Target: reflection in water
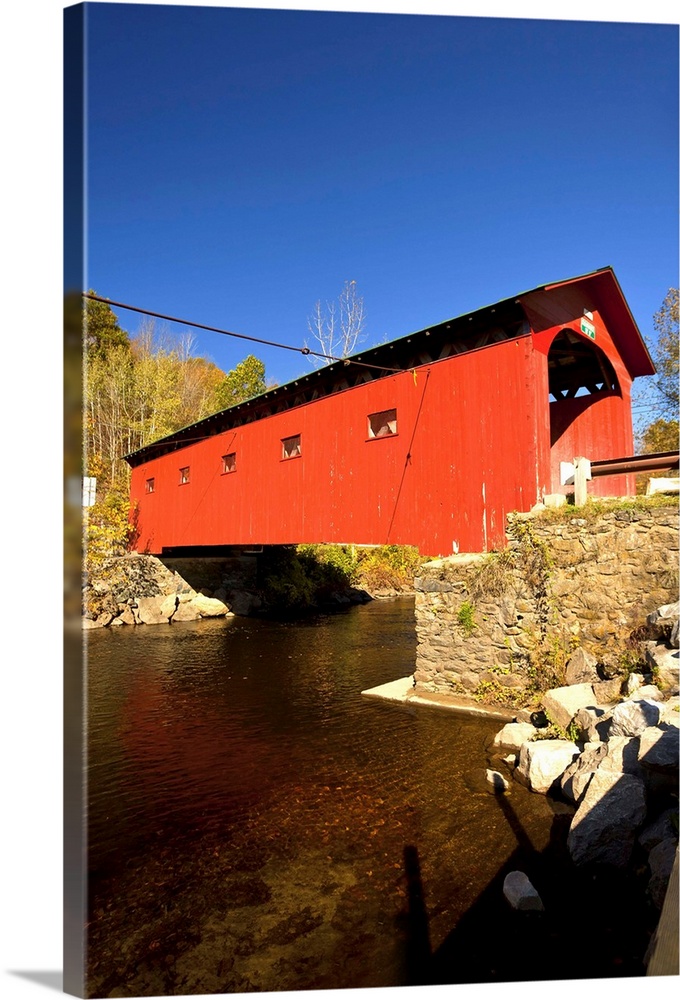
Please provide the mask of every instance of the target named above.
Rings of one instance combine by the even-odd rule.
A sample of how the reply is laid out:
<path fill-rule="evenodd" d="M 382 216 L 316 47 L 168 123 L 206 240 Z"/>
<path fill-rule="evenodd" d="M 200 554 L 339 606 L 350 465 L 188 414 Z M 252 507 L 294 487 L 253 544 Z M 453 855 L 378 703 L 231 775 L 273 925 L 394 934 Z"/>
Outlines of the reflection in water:
<path fill-rule="evenodd" d="M 411 600 L 372 604 L 295 623 L 233 619 L 95 632 L 88 636 L 90 863 L 89 983 L 92 996 L 128 996 L 385 986 L 419 982 L 417 965 L 424 954 L 436 950 L 519 845 L 514 830 L 484 783 L 485 748 L 496 724 L 429 711 L 405 711 L 361 699 L 361 690 L 413 672 L 416 651 Z M 518 787 L 512 789 L 513 815 L 534 851 L 547 847 L 553 814 L 546 799 Z"/>

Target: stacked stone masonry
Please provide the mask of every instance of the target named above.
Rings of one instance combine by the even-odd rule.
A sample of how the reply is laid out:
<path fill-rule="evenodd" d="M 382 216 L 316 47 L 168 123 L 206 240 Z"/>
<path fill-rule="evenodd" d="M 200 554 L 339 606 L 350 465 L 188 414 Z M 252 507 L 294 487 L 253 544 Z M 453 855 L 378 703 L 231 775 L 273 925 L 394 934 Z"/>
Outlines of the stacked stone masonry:
<path fill-rule="evenodd" d="M 678 599 L 678 513 L 676 504 L 661 507 L 614 507 L 609 512 L 566 517 L 562 522 L 532 514 L 512 514 L 508 520 L 508 549 L 502 553 L 459 555 L 425 564 L 415 582 L 417 647 L 415 684 L 423 690 L 473 695 L 480 700 L 502 701 L 504 694 L 518 702 L 536 686 L 536 671 L 551 668 L 546 687 L 560 684 L 560 672 L 577 647 L 588 651 L 606 663 L 608 654 L 621 659 L 633 635 L 653 609 Z"/>

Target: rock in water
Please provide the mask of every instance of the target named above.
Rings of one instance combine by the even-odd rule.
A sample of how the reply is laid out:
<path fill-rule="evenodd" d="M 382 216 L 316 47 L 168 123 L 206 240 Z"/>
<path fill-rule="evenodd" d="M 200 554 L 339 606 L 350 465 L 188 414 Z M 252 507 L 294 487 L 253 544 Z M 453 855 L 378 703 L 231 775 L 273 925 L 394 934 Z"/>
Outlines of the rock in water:
<path fill-rule="evenodd" d="M 198 610 L 201 617 L 220 617 L 228 614 L 229 608 L 221 601 L 198 593 L 191 603 Z"/>
<path fill-rule="evenodd" d="M 137 599 L 136 616 L 138 621 L 143 624 L 167 624 L 168 620 L 168 616 L 163 609 L 163 604 L 166 599 L 162 596 L 154 596 L 152 597 L 140 597 Z"/>
<path fill-rule="evenodd" d="M 531 723 L 507 723 L 495 736 L 493 746 L 497 748 L 511 750 L 518 752 L 524 742 L 531 739 L 535 734 L 536 730 Z"/>
<path fill-rule="evenodd" d="M 507 791 L 509 783 L 500 772 L 490 769 L 486 769 L 486 780 L 490 790 L 497 794 L 501 794 Z"/>
<path fill-rule="evenodd" d="M 543 911 L 544 907 L 540 896 L 526 874 L 520 871 L 513 871 L 506 876 L 503 886 L 503 893 L 506 899 L 515 910 L 530 911 Z"/>

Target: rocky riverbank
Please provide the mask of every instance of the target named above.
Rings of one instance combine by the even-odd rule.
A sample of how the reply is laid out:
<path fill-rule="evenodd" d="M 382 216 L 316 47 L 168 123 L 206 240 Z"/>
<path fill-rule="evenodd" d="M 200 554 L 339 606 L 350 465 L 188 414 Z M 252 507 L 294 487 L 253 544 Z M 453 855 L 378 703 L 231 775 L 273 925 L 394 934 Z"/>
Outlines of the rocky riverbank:
<path fill-rule="evenodd" d="M 648 616 L 647 673 L 635 672 L 602 683 L 596 658 L 579 651 L 571 659 L 568 673 L 573 683 L 545 692 L 540 711 L 521 711 L 495 735 L 487 776 L 489 791 L 507 796 L 516 780 L 534 792 L 551 796 L 572 813 L 566 847 L 574 865 L 645 871 L 649 903 L 661 909 L 678 850 L 678 759 L 680 716 L 678 681 L 678 604 L 662 607 Z M 523 872 L 512 872 L 505 881 L 504 893 L 512 908 L 542 910 L 540 887 L 534 887 Z"/>
<path fill-rule="evenodd" d="M 161 560 L 151 555 L 133 553 L 108 560 L 93 577 L 84 579 L 82 599 L 84 629 L 130 625 L 147 625 L 194 621 L 204 618 L 243 616 L 271 613 L 281 609 L 258 584 L 255 558 L 237 559 L 217 558 Z M 397 595 L 395 590 L 381 590 L 371 594 L 356 586 L 324 590 L 307 609 L 339 607 Z"/>

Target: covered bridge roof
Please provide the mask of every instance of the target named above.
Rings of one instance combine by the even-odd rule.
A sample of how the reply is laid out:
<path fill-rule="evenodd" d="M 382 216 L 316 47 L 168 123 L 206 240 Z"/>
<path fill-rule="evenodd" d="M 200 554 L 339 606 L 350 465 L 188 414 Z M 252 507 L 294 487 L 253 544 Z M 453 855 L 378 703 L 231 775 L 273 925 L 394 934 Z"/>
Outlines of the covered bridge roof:
<path fill-rule="evenodd" d="M 378 378 L 382 378 L 510 339 L 528 335 L 555 325 L 557 320 L 549 305 L 549 293 L 577 283 L 588 305 L 600 312 L 632 377 L 654 374 L 655 369 L 612 268 L 606 267 L 590 273 L 537 287 L 360 352 L 311 372 L 236 405 L 204 418 L 125 456 L 126 461 L 133 467 L 164 454 L 238 426 Z"/>

